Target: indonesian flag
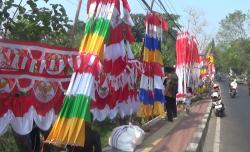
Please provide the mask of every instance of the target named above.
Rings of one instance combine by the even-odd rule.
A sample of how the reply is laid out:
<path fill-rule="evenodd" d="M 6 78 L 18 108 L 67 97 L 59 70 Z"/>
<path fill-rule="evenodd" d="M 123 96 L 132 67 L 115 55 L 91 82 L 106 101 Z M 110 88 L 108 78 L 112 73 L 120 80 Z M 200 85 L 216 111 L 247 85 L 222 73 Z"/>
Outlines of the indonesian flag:
<path fill-rule="evenodd" d="M 87 9 L 88 13 L 88 20 L 85 27 L 84 34 L 80 48 L 80 53 L 81 63 L 79 67 L 75 70 L 72 76 L 64 101 L 63 105 L 56 121 L 47 139 L 48 142 L 64 144 L 69 144 L 77 146 L 84 146 L 85 140 L 85 122 L 90 121 L 90 105 L 91 101 L 95 99 L 95 82 L 97 78 L 98 73 L 100 70 L 100 57 L 102 53 L 105 41 L 106 41 L 110 31 L 111 21 L 116 4 L 116 0 L 89 0 Z"/>

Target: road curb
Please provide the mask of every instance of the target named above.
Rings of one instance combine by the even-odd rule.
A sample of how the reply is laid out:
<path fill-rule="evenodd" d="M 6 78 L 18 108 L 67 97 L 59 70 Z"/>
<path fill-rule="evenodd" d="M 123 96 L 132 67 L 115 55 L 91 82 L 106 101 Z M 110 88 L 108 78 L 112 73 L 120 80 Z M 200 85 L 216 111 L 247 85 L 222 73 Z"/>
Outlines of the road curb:
<path fill-rule="evenodd" d="M 212 104 L 210 101 L 209 104 L 207 108 L 206 112 L 203 117 L 199 126 L 198 125 L 198 129 L 194 134 L 191 141 L 188 145 L 185 151 L 186 152 L 201 152 L 203 147 L 204 143 L 208 128 L 208 125 L 212 111 Z"/>

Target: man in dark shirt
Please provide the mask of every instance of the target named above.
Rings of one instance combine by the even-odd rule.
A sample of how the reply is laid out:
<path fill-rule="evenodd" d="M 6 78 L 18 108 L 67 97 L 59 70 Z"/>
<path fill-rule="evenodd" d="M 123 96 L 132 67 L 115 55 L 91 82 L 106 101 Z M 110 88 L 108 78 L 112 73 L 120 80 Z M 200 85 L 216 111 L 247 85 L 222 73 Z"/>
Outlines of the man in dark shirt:
<path fill-rule="evenodd" d="M 177 117 L 177 111 L 176 100 L 176 96 L 178 89 L 178 78 L 174 71 L 174 68 L 171 72 L 170 78 L 169 79 L 165 85 L 165 91 L 164 95 L 165 93 L 166 102 L 166 106 L 168 121 L 172 121 L 174 120 L 172 119 Z"/>

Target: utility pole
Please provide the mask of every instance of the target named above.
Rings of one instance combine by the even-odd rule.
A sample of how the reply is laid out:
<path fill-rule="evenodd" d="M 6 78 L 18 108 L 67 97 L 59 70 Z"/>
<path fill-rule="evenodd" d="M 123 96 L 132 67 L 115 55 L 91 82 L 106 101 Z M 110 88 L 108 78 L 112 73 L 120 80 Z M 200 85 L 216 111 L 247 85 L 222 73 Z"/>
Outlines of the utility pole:
<path fill-rule="evenodd" d="M 74 40 L 75 30 L 76 32 L 76 27 L 77 25 L 80 12 L 82 3 L 82 0 L 79 0 L 78 3 L 77 9 L 74 22 L 71 35 L 71 46 L 73 47 Z"/>

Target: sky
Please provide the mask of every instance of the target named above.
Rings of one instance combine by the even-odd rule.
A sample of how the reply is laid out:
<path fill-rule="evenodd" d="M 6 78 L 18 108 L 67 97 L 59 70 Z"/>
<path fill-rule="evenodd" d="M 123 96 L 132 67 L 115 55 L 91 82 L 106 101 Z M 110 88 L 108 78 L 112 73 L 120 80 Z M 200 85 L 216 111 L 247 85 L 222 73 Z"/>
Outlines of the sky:
<path fill-rule="evenodd" d="M 242 10 L 245 14 L 250 8 L 250 1 L 248 0 L 162 0 L 168 12 L 171 13 L 177 14 L 181 16 L 180 21 L 181 24 L 185 27 L 187 27 L 188 17 L 187 13 L 184 11 L 191 8 L 195 9 L 197 11 L 202 13 L 203 14 L 202 18 L 206 21 L 207 25 L 204 30 L 210 35 L 215 36 L 219 27 L 219 22 L 223 19 L 230 13 L 234 12 L 236 10 Z M 78 0 L 50 0 L 51 3 L 58 3 L 62 4 L 65 8 L 67 13 L 72 21 L 74 18 L 77 6 Z M 130 4 L 132 13 L 144 13 L 145 15 L 146 11 L 145 8 L 142 3 L 141 0 L 127 0 Z M 87 0 L 83 0 L 83 1 L 80 14 L 80 20 L 82 20 L 86 21 L 86 6 Z M 159 12 L 163 12 L 158 6 L 155 2 L 155 4 L 153 8 L 154 10 Z M 45 3 L 40 3 L 39 5 L 43 6 L 47 5 Z M 153 0 L 145 0 L 149 3 Z M 14 0 L 17 2 L 20 0 Z"/>

